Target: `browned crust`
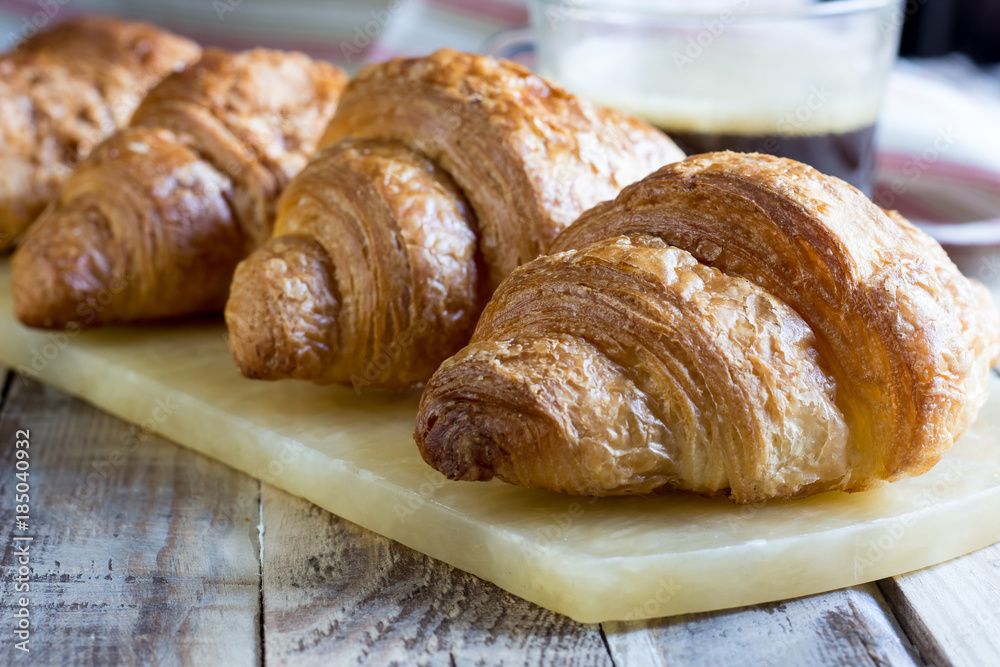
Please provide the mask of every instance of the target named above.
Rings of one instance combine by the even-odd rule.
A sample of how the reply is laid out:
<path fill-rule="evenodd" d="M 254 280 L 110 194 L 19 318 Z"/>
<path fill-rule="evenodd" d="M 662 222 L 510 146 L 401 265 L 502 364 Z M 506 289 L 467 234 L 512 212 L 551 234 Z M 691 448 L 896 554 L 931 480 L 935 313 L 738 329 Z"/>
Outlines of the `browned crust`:
<path fill-rule="evenodd" d="M 128 120 L 146 92 L 162 78 L 195 60 L 201 51 L 193 42 L 144 23 L 133 23 L 98 16 L 74 19 L 33 37 L 0 59 L 0 171 L 6 176 L 0 184 L 0 250 L 10 246 L 55 195 L 72 168 L 100 142 Z"/>
<path fill-rule="evenodd" d="M 730 274 L 747 277 L 794 307 L 817 333 L 820 351 L 839 383 L 838 401 L 848 418 L 859 451 L 866 457 L 859 469 L 856 488 L 863 488 L 869 479 L 891 479 L 928 470 L 966 427 L 983 400 L 982 387 L 970 392 L 969 379 L 978 380 L 997 356 L 1000 331 L 995 307 L 975 310 L 968 303 L 982 303 L 983 286 L 963 278 L 942 251 L 927 252 L 937 244 L 909 225 L 886 215 L 853 187 L 795 161 L 754 154 L 718 153 L 694 157 L 663 169 L 623 191 L 619 197 L 588 212 L 555 245 L 555 251 L 581 246 L 600 238 L 639 231 L 659 237 Z M 967 296 L 956 301 L 955 288 Z"/>
<path fill-rule="evenodd" d="M 848 471 L 847 428 L 834 401 L 834 384 L 821 365 L 812 333 L 796 313 L 759 287 L 700 264 L 686 252 L 639 235 L 605 240 L 580 250 L 541 258 L 515 271 L 491 300 L 468 347 L 441 367 L 426 387 L 417 421 L 416 440 L 427 462 L 454 479 L 487 479 L 495 475 L 509 482 L 583 495 L 615 495 L 681 488 L 712 496 L 724 492 L 743 503 L 843 487 Z"/>
<path fill-rule="evenodd" d="M 657 327 L 708 326 L 703 320 L 725 316 L 733 307 L 709 309 L 692 323 L 643 310 L 643 300 L 671 291 L 663 286 L 620 299 L 624 278 L 594 283 L 603 270 L 595 260 L 587 273 L 574 268 L 622 235 L 632 239 L 651 238 L 689 253 L 696 261 L 735 279 L 746 280 L 795 314 L 782 317 L 786 324 L 800 316 L 814 335 L 813 354 L 835 387 L 835 404 L 851 434 L 844 454 L 849 465 L 843 477 L 825 477 L 796 489 L 779 490 L 771 476 L 755 474 L 751 466 L 736 466 L 742 477 L 728 480 L 734 499 L 786 498 L 832 488 L 858 491 L 928 470 L 966 429 L 985 400 L 988 370 L 1000 355 L 1000 314 L 984 286 L 962 276 L 936 243 L 895 213 L 885 214 L 851 186 L 794 161 L 755 154 L 717 153 L 689 157 L 625 188 L 616 199 L 592 208 L 554 242 L 551 255 L 515 272 L 489 304 L 471 346 L 443 366 L 428 385 L 418 418 L 417 441 L 429 462 L 458 479 L 499 475 L 523 484 L 561 489 L 560 457 L 581 450 L 575 434 L 595 426 L 589 416 L 566 408 L 561 414 L 556 447 L 537 454 L 534 472 L 501 473 L 517 455 L 538 445 L 539 426 L 524 432 L 526 413 L 517 413 L 526 443 L 505 439 L 502 420 L 483 416 L 510 410 L 493 405 L 491 380 L 476 386 L 477 399 L 457 401 L 453 388 L 470 385 L 474 376 L 495 377 L 507 363 L 498 357 L 501 347 L 565 335 L 583 339 L 621 367 L 650 405 L 673 411 L 679 405 L 718 406 L 720 443 L 732 442 L 723 429 L 741 424 L 751 434 L 789 415 L 772 409 L 753 426 L 742 417 L 747 409 L 765 411 L 760 392 L 749 392 L 736 375 L 704 379 L 678 392 L 643 383 L 658 376 L 667 353 L 635 357 L 635 350 L 663 344 Z M 712 343 L 688 341 L 688 360 L 673 375 L 703 378 L 712 366 Z M 534 387 L 540 397 L 554 390 L 528 381 L 542 367 L 529 364 L 503 381 L 502 385 Z M 617 493 L 629 485 L 604 486 L 595 470 L 574 492 Z M 638 407 L 600 424 L 611 435 L 643 411 Z M 684 296 L 691 302 L 722 295 L 707 282 Z M 674 414 L 657 414 L 657 423 L 673 428 L 688 422 Z M 603 315 L 598 304 L 619 299 L 619 315 Z M 587 285 L 595 305 L 568 296 Z M 660 447 L 663 441 L 644 435 L 633 447 Z M 760 355 L 741 353 L 727 361 L 733 374 L 742 359 Z M 740 450 L 759 457 L 768 451 L 745 443 Z M 772 387 L 783 392 L 795 384 L 790 376 Z M 455 461 L 475 461 L 471 477 Z M 702 478 L 681 475 L 681 488 Z M 564 382 L 557 371 L 549 374 L 551 383 Z M 793 466 L 817 456 L 807 451 Z M 549 478 L 542 460 L 556 467 Z M 703 404 L 705 391 L 719 396 Z"/>
<path fill-rule="evenodd" d="M 313 60 L 301 53 L 256 49 L 235 54 L 218 49 L 208 49 L 196 64 L 166 79 L 145 98 L 135 113 L 132 125 L 162 127 L 190 135 L 201 152 L 238 184 L 239 195 L 235 203 L 241 224 L 254 245 L 258 245 L 270 236 L 277 198 L 293 176 L 303 168 L 317 147 L 319 138 L 333 114 L 347 81 L 347 75 L 335 66 Z"/>
<path fill-rule="evenodd" d="M 665 164 L 681 159 L 684 154 L 665 136 L 647 124 L 620 112 L 599 108 L 571 94 L 511 62 L 444 49 L 422 58 L 398 59 L 365 68 L 348 86 L 338 111 L 322 142 L 326 145 L 347 136 L 396 139 L 411 145 L 447 170 L 467 196 L 480 222 L 483 254 L 490 269 L 493 287 L 517 266 L 545 252 L 556 235 L 586 209 L 617 194 L 621 188 Z"/>
<path fill-rule="evenodd" d="M 136 112 L 133 126 L 111 137 L 69 177 L 61 195 L 26 238 L 13 260 L 13 286 L 18 317 L 30 325 L 48 327 L 81 326 L 150 320 L 222 309 L 236 263 L 271 231 L 275 202 L 285 184 L 304 165 L 334 110 L 345 76 L 333 66 L 314 62 L 300 54 L 258 50 L 235 54 L 210 49 L 198 63 L 167 78 L 152 91 Z M 130 276 L 115 292 L 115 299 L 81 321 L 78 311 L 89 301 L 106 292 L 115 275 Z"/>
<path fill-rule="evenodd" d="M 322 150 L 283 194 L 275 237 L 239 266 L 226 310 L 231 350 L 244 376 L 271 379 L 290 377 L 324 383 L 339 382 L 361 387 L 406 388 L 427 379 L 441 361 L 467 342 L 483 304 L 474 217 L 449 177 L 423 157 L 396 141 L 346 140 Z"/>
<path fill-rule="evenodd" d="M 629 116 L 590 105 L 512 63 L 443 49 L 424 58 L 399 59 L 366 68 L 349 84 L 322 142 L 328 146 L 292 185 L 283 199 L 276 234 L 296 233 L 315 242 L 279 240 L 246 261 L 238 273 L 227 312 L 233 354 L 245 376 L 273 378 L 288 377 L 399 389 L 425 381 L 440 363 L 469 339 L 474 318 L 497 283 L 519 264 L 544 252 L 556 234 L 589 206 L 615 195 L 623 185 L 683 155 L 662 133 Z M 298 281 L 309 286 L 308 304 L 297 317 L 286 287 Z M 358 142 L 343 151 L 334 147 L 360 139 L 381 147 L 364 160 L 356 159 Z M 383 242 L 386 234 L 415 237 L 404 244 Z M 298 328 L 311 334 L 301 337 L 287 335 Z M 318 313 L 312 303 L 336 310 Z M 398 180 L 402 173 L 419 188 Z M 480 253 L 486 270 L 472 259 Z"/>
<path fill-rule="evenodd" d="M 17 314 L 23 323 L 38 327 L 64 327 L 73 322 L 80 327 L 110 322 L 162 318 L 182 312 L 197 313 L 221 309 L 234 267 L 242 256 L 243 238 L 230 207 L 233 184 L 167 129 L 131 128 L 117 133 L 99 146 L 68 180 L 57 202 L 28 233 L 13 259 L 12 286 Z"/>

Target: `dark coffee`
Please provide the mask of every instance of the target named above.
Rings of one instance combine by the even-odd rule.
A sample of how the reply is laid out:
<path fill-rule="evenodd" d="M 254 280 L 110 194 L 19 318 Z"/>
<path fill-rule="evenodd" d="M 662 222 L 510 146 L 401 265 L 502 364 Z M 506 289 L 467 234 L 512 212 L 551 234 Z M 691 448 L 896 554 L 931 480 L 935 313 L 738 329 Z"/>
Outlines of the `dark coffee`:
<path fill-rule="evenodd" d="M 662 128 L 688 154 L 730 150 L 741 152 L 761 152 L 794 159 L 810 165 L 823 173 L 841 178 L 871 196 L 874 182 L 874 142 L 875 126 L 871 125 L 855 131 L 807 135 L 753 135 L 721 133 L 677 132 Z"/>

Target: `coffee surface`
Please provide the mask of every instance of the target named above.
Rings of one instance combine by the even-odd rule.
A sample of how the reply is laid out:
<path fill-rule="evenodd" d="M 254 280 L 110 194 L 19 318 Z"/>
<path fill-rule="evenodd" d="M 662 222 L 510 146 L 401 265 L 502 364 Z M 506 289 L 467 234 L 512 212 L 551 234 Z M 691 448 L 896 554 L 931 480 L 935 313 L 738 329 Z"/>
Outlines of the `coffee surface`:
<path fill-rule="evenodd" d="M 794 159 L 810 165 L 823 173 L 841 178 L 870 196 L 874 177 L 874 146 L 875 124 L 852 131 L 786 135 L 776 134 L 751 134 L 723 132 L 678 132 L 661 127 L 687 154 L 711 152 L 721 150 L 768 153 Z"/>

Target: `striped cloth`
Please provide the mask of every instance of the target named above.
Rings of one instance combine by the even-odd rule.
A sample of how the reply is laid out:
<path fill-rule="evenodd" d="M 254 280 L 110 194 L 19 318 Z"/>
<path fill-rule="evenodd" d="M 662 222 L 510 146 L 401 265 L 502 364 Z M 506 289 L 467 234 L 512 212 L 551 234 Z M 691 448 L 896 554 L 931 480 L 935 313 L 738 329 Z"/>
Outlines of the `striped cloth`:
<path fill-rule="evenodd" d="M 880 149 L 878 160 L 881 184 L 875 191 L 875 199 L 884 206 L 903 206 L 912 217 L 930 222 L 963 221 L 1000 218 L 1000 75 L 975 68 L 965 57 L 953 56 L 935 61 L 899 63 L 890 80 L 883 109 L 878 138 Z"/>
<path fill-rule="evenodd" d="M 467 51 L 478 51 L 504 44 L 503 38 L 490 40 L 503 30 L 529 23 L 525 0 L 0 0 L 0 48 L 9 47 L 37 25 L 41 26 L 82 13 L 100 12 L 147 19 L 203 43 L 236 50 L 258 46 L 301 50 L 355 71 L 365 63 L 400 55 L 420 55 L 445 46 Z M 976 68 L 959 56 L 921 63 L 901 62 L 890 79 L 877 140 L 880 147 L 875 198 L 881 205 L 899 209 L 944 242 L 966 272 L 1000 287 L 1000 68 L 991 72 Z M 980 221 L 962 225 L 942 223 Z M 529 52 L 522 61 L 532 63 Z"/>
<path fill-rule="evenodd" d="M 882 205 L 898 209 L 941 242 L 962 271 L 990 286 L 1000 306 L 1000 68 L 990 71 L 977 68 L 962 56 L 953 56 L 932 61 L 900 63 L 890 78 L 877 137 L 879 148 L 875 200 Z"/>
<path fill-rule="evenodd" d="M 0 0 L 0 48 L 5 49 L 33 25 L 41 25 L 83 13 L 107 13 L 148 20 L 208 45 L 238 50 L 261 46 L 280 49 L 305 51 L 313 56 L 330 60 L 354 71 L 367 62 L 386 59 L 393 56 L 423 54 L 445 46 L 467 51 L 479 51 L 490 36 L 502 29 L 528 23 L 525 0 L 133 0 Z"/>

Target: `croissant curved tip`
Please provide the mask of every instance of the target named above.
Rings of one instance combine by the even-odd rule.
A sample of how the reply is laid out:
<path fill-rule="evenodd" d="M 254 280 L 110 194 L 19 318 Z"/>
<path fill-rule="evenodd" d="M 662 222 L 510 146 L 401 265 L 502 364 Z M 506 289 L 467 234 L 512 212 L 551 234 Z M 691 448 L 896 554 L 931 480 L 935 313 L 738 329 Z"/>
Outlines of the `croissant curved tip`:
<path fill-rule="evenodd" d="M 258 270 L 260 261 L 253 256 L 238 266 L 225 311 L 225 317 L 229 334 L 229 348 L 236 365 L 243 376 L 252 379 L 268 379 L 278 376 L 289 363 L 283 363 L 278 352 L 284 348 L 280 341 L 282 331 L 272 319 L 265 303 L 270 291 L 268 283 Z"/>
<path fill-rule="evenodd" d="M 336 348 L 328 338 L 337 332 L 338 299 L 327 252 L 312 238 L 292 235 L 273 238 L 240 264 L 236 269 L 225 311 L 231 354 L 241 373 L 249 379 L 276 379 L 288 377 L 322 382 L 334 358 Z"/>
<path fill-rule="evenodd" d="M 482 429 L 476 428 L 476 421 L 459 418 L 460 411 L 452 411 L 441 416 L 436 412 L 420 415 L 414 436 L 425 462 L 453 481 L 490 481 L 494 476 L 493 463 L 496 451 L 496 446 L 491 436 Z"/>
<path fill-rule="evenodd" d="M 127 276 L 116 275 L 103 249 L 108 247 L 99 227 L 87 215 L 80 219 L 72 212 L 66 216 L 58 216 L 41 220 L 14 255 L 12 261 L 12 290 L 16 315 L 22 323 L 35 328 L 82 328 L 102 323 L 114 312 L 113 300 L 127 285 Z M 70 230 L 62 230 L 63 223 L 69 224 Z"/>

